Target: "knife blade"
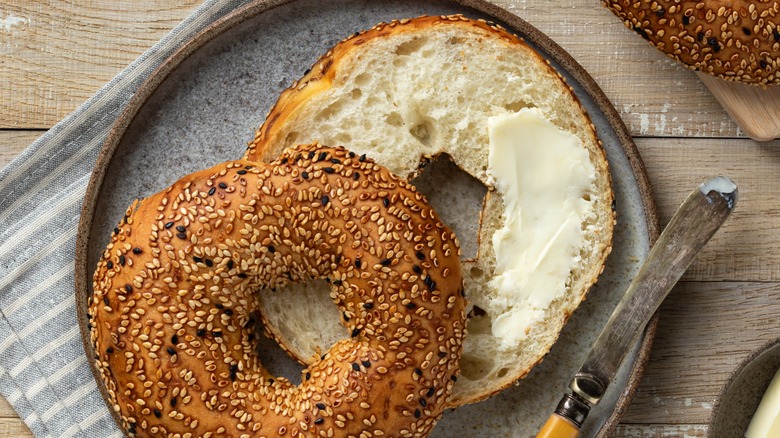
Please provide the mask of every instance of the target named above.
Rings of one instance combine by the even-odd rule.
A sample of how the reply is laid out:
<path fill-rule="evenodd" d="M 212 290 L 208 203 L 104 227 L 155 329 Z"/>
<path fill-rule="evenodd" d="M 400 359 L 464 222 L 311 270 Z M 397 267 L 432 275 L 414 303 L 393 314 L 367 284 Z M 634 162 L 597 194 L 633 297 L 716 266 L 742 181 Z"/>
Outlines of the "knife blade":
<path fill-rule="evenodd" d="M 536 436 L 538 438 L 580 437 L 580 430 L 591 408 L 599 403 L 616 374 L 626 355 L 664 299 L 690 265 L 694 258 L 725 221 L 735 206 L 738 198 L 737 186 L 728 178 L 723 176 L 710 179 L 691 192 L 679 208 L 659 237 L 638 273 L 629 286 L 601 333 L 593 344 L 586 359 L 569 384 L 570 393 L 564 395 L 554 412 Z"/>

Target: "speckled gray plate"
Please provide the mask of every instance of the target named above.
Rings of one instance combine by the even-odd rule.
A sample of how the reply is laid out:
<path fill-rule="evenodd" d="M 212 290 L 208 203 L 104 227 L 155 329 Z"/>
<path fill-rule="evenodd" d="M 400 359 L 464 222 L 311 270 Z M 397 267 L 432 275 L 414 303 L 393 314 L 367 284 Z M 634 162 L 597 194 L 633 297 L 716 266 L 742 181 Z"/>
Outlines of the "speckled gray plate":
<path fill-rule="evenodd" d="M 757 408 L 773 377 L 780 367 L 780 338 L 768 343 L 751 353 L 737 368 L 728 379 L 717 399 L 709 422 L 708 437 L 713 438 L 743 437 Z"/>
<path fill-rule="evenodd" d="M 618 215 L 613 252 L 598 283 L 568 323 L 549 355 L 526 379 L 489 400 L 447 412 L 432 436 L 533 436 L 551 412 L 645 256 L 658 234 L 657 216 L 646 175 L 635 145 L 613 107 L 586 71 L 549 38 L 519 18 L 482 0 L 442 1 L 408 1 L 348 0 L 323 3 L 317 0 L 258 1 L 230 15 L 187 43 L 148 80 L 116 123 L 99 157 L 84 203 L 77 246 L 76 277 L 80 319 L 88 356 L 94 357 L 86 327 L 86 301 L 91 292 L 91 278 L 96 262 L 114 227 L 134 198 L 152 195 L 184 175 L 242 155 L 243 150 L 278 95 L 332 45 L 357 30 L 366 29 L 381 21 L 417 16 L 457 13 L 496 21 L 519 34 L 544 55 L 564 75 L 591 116 L 610 162 Z M 603 402 L 591 412 L 585 432 L 586 436 L 609 436 L 634 394 L 647 359 L 657 322 L 655 318 L 631 352 Z M 263 361 L 271 370 L 290 376 L 299 375 L 300 367 L 279 351 Z"/>

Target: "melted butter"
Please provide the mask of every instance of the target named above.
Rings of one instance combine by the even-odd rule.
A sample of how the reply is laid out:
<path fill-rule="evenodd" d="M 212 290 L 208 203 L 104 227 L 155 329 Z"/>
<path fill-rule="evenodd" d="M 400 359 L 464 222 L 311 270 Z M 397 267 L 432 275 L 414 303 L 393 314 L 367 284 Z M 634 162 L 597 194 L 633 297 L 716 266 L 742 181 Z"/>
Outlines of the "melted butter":
<path fill-rule="evenodd" d="M 773 378 L 770 384 L 762 398 L 758 408 L 752 419 L 744 436 L 747 438 L 763 438 L 780 437 L 780 371 L 778 371 Z"/>
<path fill-rule="evenodd" d="M 489 138 L 489 172 L 495 181 L 495 187 L 505 200 L 504 225 L 492 237 L 497 263 L 491 285 L 499 296 L 490 312 L 494 317 L 492 327 L 493 335 L 502 340 L 501 348 L 512 349 L 527 336 L 532 325 L 543 319 L 545 309 L 556 299 L 564 296 L 572 267 L 580 260 L 579 252 L 585 239 L 581 224 L 590 204 L 585 199 L 595 178 L 595 170 L 581 141 L 572 134 L 561 130 L 549 121 L 536 109 L 523 109 L 516 113 L 491 117 L 488 122 Z"/>

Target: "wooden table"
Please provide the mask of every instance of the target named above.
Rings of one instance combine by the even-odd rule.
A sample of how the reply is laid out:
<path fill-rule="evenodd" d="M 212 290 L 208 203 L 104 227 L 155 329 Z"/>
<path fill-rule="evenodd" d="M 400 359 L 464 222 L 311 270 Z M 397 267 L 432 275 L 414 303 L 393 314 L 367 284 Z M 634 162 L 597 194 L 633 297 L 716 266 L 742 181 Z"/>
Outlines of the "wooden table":
<path fill-rule="evenodd" d="M 727 376 L 750 351 L 780 335 L 780 234 L 775 231 L 780 227 L 780 141 L 757 143 L 746 138 L 692 72 L 663 57 L 594 0 L 497 0 L 501 4 L 545 32 L 574 56 L 598 82 L 630 128 L 645 162 L 664 225 L 686 194 L 702 180 L 719 173 L 731 176 L 740 186 L 741 201 L 733 216 L 696 261 L 662 307 L 658 335 L 644 379 L 615 436 L 622 437 L 669 436 L 704 437 L 714 401 Z M 64 0 L 0 0 L 0 166 L 7 164 L 30 143 L 64 117 L 193 10 L 200 3 L 195 0 L 121 0 L 104 6 L 98 1 L 75 6 Z M 8 404 L 0 396 L 0 438 L 31 436 L 30 432 Z"/>

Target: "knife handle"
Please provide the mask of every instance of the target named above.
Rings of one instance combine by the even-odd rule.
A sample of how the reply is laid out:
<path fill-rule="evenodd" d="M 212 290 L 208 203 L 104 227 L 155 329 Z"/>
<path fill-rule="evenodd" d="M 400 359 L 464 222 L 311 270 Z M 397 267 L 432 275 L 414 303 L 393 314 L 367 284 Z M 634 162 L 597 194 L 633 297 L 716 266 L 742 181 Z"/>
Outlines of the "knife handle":
<path fill-rule="evenodd" d="M 536 436 L 536 438 L 580 438 L 580 431 L 579 427 L 569 420 L 557 414 L 552 414 Z"/>

